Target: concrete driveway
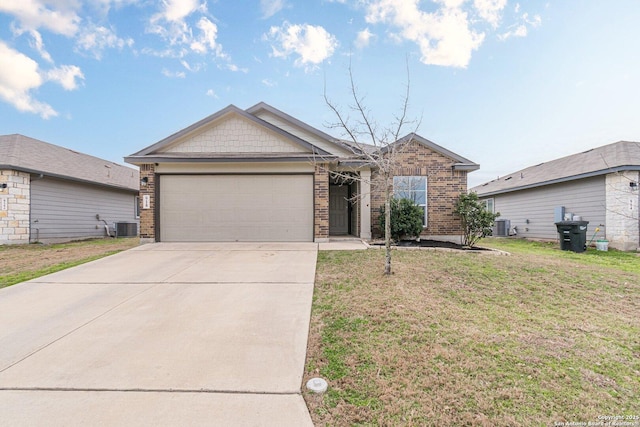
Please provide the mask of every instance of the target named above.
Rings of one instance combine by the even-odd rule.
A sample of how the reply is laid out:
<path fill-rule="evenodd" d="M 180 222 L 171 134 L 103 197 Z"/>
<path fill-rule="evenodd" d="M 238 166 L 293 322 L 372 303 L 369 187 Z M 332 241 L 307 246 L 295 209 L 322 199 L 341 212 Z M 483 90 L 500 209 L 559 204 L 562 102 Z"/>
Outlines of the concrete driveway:
<path fill-rule="evenodd" d="M 318 245 L 310 243 L 233 244 L 160 244 L 146 245 L 84 265 L 0 290 L 0 411 L 2 422 L 8 425 L 199 425 L 304 426 L 313 425 L 300 392 L 304 365 Z"/>

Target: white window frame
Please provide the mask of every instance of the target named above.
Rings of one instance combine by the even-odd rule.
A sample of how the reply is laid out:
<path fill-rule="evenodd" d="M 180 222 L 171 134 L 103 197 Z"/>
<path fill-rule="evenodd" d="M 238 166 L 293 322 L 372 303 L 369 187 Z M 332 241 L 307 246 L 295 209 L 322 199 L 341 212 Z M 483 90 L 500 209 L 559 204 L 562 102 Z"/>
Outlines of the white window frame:
<path fill-rule="evenodd" d="M 484 204 L 485 211 L 486 210 L 491 213 L 495 213 L 495 203 L 494 198 L 487 198 L 480 201 Z"/>
<path fill-rule="evenodd" d="M 408 198 L 413 201 L 424 210 L 423 225 L 425 229 L 428 227 L 428 176 L 422 176 L 398 175 L 393 177 L 394 185 L 394 198 L 398 199 L 403 198 Z M 399 192 L 407 192 L 411 193 L 424 192 L 424 203 L 417 203 L 415 195 L 411 197 L 403 197 Z M 413 180 L 424 180 L 424 189 L 420 188 L 410 188 L 419 186 L 418 183 L 413 184 Z M 409 189 L 403 191 L 402 187 L 406 187 L 401 181 L 409 181 L 408 185 Z M 395 189 L 399 187 L 401 187 L 397 192 Z"/>

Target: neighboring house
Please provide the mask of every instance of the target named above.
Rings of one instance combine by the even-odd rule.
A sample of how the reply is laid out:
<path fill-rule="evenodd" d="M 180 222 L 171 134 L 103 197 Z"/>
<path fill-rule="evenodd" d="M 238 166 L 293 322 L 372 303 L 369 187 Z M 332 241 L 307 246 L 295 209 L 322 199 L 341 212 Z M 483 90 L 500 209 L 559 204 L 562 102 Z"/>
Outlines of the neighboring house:
<path fill-rule="evenodd" d="M 513 173 L 471 189 L 483 200 L 492 211 L 501 213 L 500 219 L 510 221 L 510 234 L 537 239 L 556 239 L 558 235 L 555 223 L 570 213 L 588 222 L 587 238 L 591 240 L 596 228 L 600 228 L 595 239 L 609 239 L 609 246 L 623 250 L 636 250 L 640 245 L 640 222 L 638 211 L 640 197 L 638 187 L 640 176 L 640 143 L 621 141 L 527 168 Z"/>
<path fill-rule="evenodd" d="M 107 236 L 106 224 L 112 235 L 115 231 L 114 223 L 137 224 L 137 201 L 139 185 L 139 174 L 137 170 L 21 135 L 16 134 L 0 136 L 0 244 L 43 242 L 57 242 Z M 125 229 L 131 234 L 136 226 L 120 226 L 120 236 Z"/>
<path fill-rule="evenodd" d="M 370 240 L 377 224 L 381 196 L 371 189 L 372 167 L 347 144 L 264 103 L 260 103 L 244 111 L 232 105 L 128 157 L 124 161 L 140 166 L 142 181 L 141 239 L 151 241 L 325 241 L 331 236 L 355 236 Z M 449 239 L 460 234 L 460 222 L 452 213 L 454 201 L 460 193 L 466 191 L 467 171 L 478 169 L 478 165 L 416 135 L 409 135 L 403 157 L 404 164 L 398 174 L 420 182 L 426 223 L 424 235 Z M 337 179 L 334 172 L 351 173 L 359 179 L 348 182 Z"/>

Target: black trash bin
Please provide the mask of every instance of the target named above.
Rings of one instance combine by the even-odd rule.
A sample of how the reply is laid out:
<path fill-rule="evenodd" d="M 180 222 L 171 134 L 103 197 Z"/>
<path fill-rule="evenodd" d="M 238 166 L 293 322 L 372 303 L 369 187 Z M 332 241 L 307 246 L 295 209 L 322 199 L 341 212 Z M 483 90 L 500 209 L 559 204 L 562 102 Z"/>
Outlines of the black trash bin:
<path fill-rule="evenodd" d="M 560 222 L 556 222 L 557 230 L 559 234 L 560 244 L 560 248 L 563 250 L 570 250 L 577 253 L 584 252 L 586 249 L 586 238 L 588 221 L 562 221 Z"/>

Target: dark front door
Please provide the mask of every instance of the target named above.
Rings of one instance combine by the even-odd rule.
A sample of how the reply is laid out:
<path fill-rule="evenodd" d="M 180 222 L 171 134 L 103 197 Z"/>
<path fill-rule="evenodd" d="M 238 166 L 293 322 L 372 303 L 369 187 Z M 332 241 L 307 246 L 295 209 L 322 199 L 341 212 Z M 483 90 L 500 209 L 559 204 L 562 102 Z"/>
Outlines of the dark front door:
<path fill-rule="evenodd" d="M 329 235 L 345 235 L 349 233 L 349 187 L 346 185 L 341 186 L 337 185 L 331 185 L 329 191 Z"/>

